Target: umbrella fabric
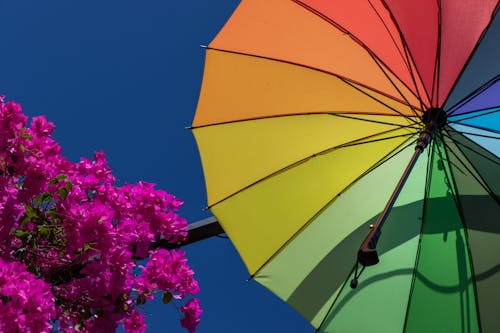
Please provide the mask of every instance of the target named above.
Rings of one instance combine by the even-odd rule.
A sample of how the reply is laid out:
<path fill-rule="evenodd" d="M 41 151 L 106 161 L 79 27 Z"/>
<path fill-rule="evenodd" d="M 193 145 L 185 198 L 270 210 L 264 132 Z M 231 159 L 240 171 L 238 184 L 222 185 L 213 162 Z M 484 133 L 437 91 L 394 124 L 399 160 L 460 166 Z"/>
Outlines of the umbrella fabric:
<path fill-rule="evenodd" d="M 251 276 L 290 305 L 321 332 L 500 332 L 500 281 L 500 174 L 500 61 L 498 0 L 424 1 L 371 0 L 333 1 L 244 0 L 207 48 L 202 88 L 192 128 L 198 145 L 206 181 L 208 205 L 236 247 Z M 432 128 L 432 140 L 419 157 L 387 217 L 377 248 L 380 262 L 363 270 L 356 290 L 348 286 L 356 273 L 357 249 L 384 208 L 415 151 L 421 133 Z M 443 109 L 447 121 L 431 126 L 428 119 Z"/>

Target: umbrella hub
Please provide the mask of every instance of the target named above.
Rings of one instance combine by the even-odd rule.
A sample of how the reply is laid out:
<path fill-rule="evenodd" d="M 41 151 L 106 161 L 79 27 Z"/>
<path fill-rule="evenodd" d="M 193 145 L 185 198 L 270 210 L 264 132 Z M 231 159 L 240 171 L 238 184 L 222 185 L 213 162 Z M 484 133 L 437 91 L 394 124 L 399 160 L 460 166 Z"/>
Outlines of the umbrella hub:
<path fill-rule="evenodd" d="M 447 122 L 447 117 L 445 111 L 441 108 L 430 108 L 424 112 L 422 120 L 425 125 L 424 129 L 423 129 L 417 142 L 416 149 L 423 151 L 432 139 L 435 132 L 445 126 Z"/>
<path fill-rule="evenodd" d="M 443 127 L 446 124 L 447 120 L 446 112 L 441 108 L 434 108 L 434 107 L 427 110 L 423 113 L 423 117 L 422 120 L 426 127 L 432 126 L 433 127 L 439 129 Z"/>

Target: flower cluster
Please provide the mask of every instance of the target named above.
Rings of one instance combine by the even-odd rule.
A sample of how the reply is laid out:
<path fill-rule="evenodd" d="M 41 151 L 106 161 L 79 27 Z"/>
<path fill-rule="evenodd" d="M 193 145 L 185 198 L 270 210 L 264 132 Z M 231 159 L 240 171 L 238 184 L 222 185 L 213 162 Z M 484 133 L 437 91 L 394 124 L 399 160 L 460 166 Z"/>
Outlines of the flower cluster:
<path fill-rule="evenodd" d="M 143 332 L 145 327 L 139 306 L 160 292 L 165 300 L 169 295 L 180 303 L 200 290 L 182 251 L 152 249 L 150 245 L 158 241 L 175 243 L 187 237 L 187 222 L 175 213 L 183 203 L 172 195 L 154 188 L 153 184 L 142 182 L 117 186 L 102 152 L 96 153 L 91 160 L 83 158 L 76 164 L 61 156 L 61 149 L 51 137 L 54 126 L 43 117 L 34 117 L 29 128 L 19 105 L 0 98 L 0 329 L 4 332 L 16 332 L 18 326 L 30 332 L 113 332 L 121 322 L 126 332 Z M 183 315 L 180 324 L 190 332 L 195 330 L 201 310 L 197 299 L 190 299 L 180 308 Z M 136 265 L 139 259 L 148 259 L 145 267 Z"/>
<path fill-rule="evenodd" d="M 0 300 L 0 331 L 5 333 L 26 332 L 49 332 L 50 327 L 49 320 L 55 317 L 55 308 L 50 285 L 26 271 L 25 265 L 17 262 L 6 262 L 0 259 L 0 286 L 2 286 Z"/>

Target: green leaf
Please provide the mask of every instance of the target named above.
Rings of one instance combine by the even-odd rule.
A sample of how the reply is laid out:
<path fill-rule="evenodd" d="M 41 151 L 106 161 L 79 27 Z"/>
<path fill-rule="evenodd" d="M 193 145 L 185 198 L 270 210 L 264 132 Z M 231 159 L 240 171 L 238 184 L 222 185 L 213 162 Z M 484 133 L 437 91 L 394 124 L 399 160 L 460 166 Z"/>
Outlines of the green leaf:
<path fill-rule="evenodd" d="M 68 177 L 64 174 L 60 174 L 58 175 L 53 179 L 49 182 L 49 185 L 54 185 L 60 180 L 65 179 Z"/>
<path fill-rule="evenodd" d="M 20 229 L 16 229 L 14 233 L 14 235 L 20 238 L 26 235 L 27 233 L 28 235 L 28 231 Z"/>
<path fill-rule="evenodd" d="M 38 232 L 40 236 L 44 239 L 47 239 L 49 237 L 51 230 L 49 227 L 43 225 L 39 225 L 38 228 Z"/>
<path fill-rule="evenodd" d="M 84 243 L 84 246 L 83 251 L 85 252 L 91 249 L 91 247 L 89 243 Z"/>
<path fill-rule="evenodd" d="M 59 188 L 59 195 L 62 200 L 65 200 L 67 198 L 68 190 L 65 188 Z"/>
<path fill-rule="evenodd" d="M 35 202 L 40 205 L 45 202 L 50 202 L 52 198 L 50 193 L 48 192 L 44 192 L 39 195 L 39 196 L 35 198 Z"/>
<path fill-rule="evenodd" d="M 162 294 L 162 302 L 165 304 L 167 304 L 171 302 L 173 297 L 173 295 L 171 293 L 167 291 Z"/>
<path fill-rule="evenodd" d="M 29 205 L 25 205 L 25 213 L 22 219 L 22 224 L 24 224 L 28 221 L 37 216 L 37 212 L 33 207 Z"/>
<path fill-rule="evenodd" d="M 20 132 L 20 137 L 23 138 L 27 139 L 32 140 L 32 136 L 30 134 L 26 133 L 25 132 L 26 128 L 23 127 Z"/>

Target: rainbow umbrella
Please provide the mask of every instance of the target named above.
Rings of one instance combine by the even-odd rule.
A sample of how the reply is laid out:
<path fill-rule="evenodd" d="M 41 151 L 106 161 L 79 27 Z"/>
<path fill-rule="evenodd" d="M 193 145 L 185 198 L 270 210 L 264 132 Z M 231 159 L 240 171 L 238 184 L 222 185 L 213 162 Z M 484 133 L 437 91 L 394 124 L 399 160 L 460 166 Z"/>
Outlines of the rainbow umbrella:
<path fill-rule="evenodd" d="M 497 0 L 342 0 L 243 0 L 208 48 L 201 92 L 192 127 L 199 148 L 206 181 L 208 206 L 236 247 L 252 278 L 284 300 L 321 332 L 500 332 L 500 175 L 499 171 L 500 105 L 500 18 Z"/>

